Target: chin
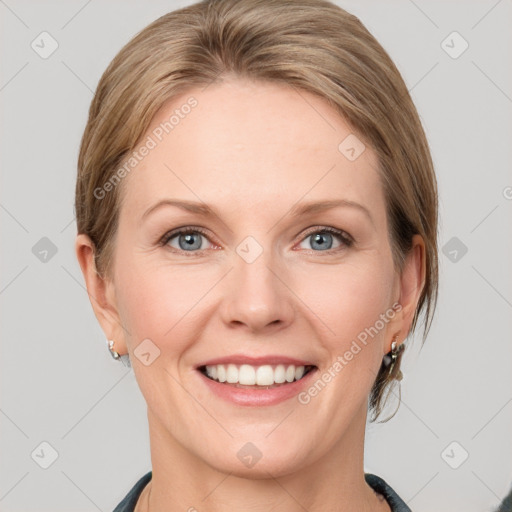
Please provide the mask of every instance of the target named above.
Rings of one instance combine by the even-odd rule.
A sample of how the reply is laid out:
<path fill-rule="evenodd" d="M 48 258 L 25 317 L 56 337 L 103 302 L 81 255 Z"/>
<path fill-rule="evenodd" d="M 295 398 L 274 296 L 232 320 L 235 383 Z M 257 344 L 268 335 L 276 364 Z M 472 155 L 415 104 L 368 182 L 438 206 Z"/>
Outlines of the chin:
<path fill-rule="evenodd" d="M 303 465 L 303 461 L 298 460 L 297 453 L 305 448 L 301 443 L 289 447 L 287 451 L 271 442 L 259 441 L 252 442 L 248 441 L 238 442 L 234 440 L 230 447 L 222 448 L 216 459 L 210 448 L 208 457 L 203 459 L 207 464 L 217 471 L 241 478 L 257 479 L 258 480 L 285 476 L 295 472 Z"/>

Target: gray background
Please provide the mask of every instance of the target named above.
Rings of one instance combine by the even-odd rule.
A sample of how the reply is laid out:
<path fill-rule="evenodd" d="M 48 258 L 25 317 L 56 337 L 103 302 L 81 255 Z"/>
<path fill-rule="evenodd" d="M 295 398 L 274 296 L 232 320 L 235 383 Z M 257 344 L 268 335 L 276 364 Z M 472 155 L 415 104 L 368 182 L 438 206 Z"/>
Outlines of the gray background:
<path fill-rule="evenodd" d="M 0 0 L 1 32 L 1 176 L 0 219 L 2 231 L 0 293 L 1 308 L 0 511 L 110 511 L 142 475 L 151 468 L 145 403 L 131 370 L 111 358 L 89 302 L 73 248 L 76 226 L 72 209 L 78 147 L 92 95 L 100 76 L 117 51 L 138 31 L 164 13 L 193 2 L 68 0 L 54 1 Z M 440 298 L 436 319 L 423 350 L 417 335 L 404 355 L 402 405 L 390 423 L 368 426 L 365 469 L 386 478 L 415 512 L 476 512 L 493 510 L 512 484 L 512 374 L 511 369 L 512 257 L 512 150 L 511 1 L 351 1 L 337 3 L 359 17 L 395 60 L 419 109 L 431 146 L 440 187 L 440 257 L 441 270 Z M 60 46 L 45 60 L 30 47 L 42 31 L 48 31 Z M 47 441 L 59 456 L 46 470 L 39 465 L 51 462 L 51 449 L 41 443 Z M 464 42 L 451 32 L 457 31 L 470 47 L 455 59 Z M 44 256 L 47 237 L 55 247 Z"/>

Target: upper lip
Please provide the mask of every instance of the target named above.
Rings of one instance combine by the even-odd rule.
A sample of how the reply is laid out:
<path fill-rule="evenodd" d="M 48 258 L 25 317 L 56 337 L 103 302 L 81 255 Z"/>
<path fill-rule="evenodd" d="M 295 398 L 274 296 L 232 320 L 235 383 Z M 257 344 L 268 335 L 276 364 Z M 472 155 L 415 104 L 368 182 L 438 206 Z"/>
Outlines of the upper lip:
<path fill-rule="evenodd" d="M 273 365 L 284 364 L 299 366 L 315 366 L 313 363 L 306 361 L 282 355 L 275 355 L 252 357 L 245 355 L 233 355 L 215 358 L 201 363 L 197 365 L 197 369 L 206 366 L 211 366 L 221 364 L 233 364 L 238 365 L 247 364 L 253 366 Z"/>

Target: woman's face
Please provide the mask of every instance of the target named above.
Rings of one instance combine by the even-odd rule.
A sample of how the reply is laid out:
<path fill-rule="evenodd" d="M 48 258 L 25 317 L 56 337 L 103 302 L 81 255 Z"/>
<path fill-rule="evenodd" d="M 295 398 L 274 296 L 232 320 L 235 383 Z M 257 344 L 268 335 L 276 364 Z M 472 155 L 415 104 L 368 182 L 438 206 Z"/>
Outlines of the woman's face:
<path fill-rule="evenodd" d="M 393 267 L 383 193 L 374 152 L 361 144 L 347 124 L 324 101 L 308 93 L 280 85 L 234 80 L 191 91 L 170 102 L 156 115 L 139 148 L 140 161 L 125 178 L 114 256 L 114 275 L 106 291 L 117 319 L 107 326 L 119 352 L 129 350 L 135 375 L 147 403 L 150 426 L 162 443 L 173 443 L 215 468 L 228 472 L 265 476 L 290 473 L 336 451 L 342 440 L 364 429 L 369 392 L 394 335 L 400 333 L 401 342 L 409 330 L 403 315 L 390 309 L 401 298 L 402 284 Z M 286 375 L 290 358 L 316 367 L 296 384 L 285 383 L 270 389 L 240 388 L 228 383 L 214 383 L 197 368 L 215 360 L 247 364 L 239 357 L 273 359 L 253 365 L 255 374 L 272 376 L 268 369 L 258 370 L 267 361 L 274 371 L 282 360 Z M 188 210 L 165 202 L 180 201 L 192 206 Z M 305 205 L 320 205 L 301 212 Z M 171 233 L 180 227 L 185 234 Z"/>

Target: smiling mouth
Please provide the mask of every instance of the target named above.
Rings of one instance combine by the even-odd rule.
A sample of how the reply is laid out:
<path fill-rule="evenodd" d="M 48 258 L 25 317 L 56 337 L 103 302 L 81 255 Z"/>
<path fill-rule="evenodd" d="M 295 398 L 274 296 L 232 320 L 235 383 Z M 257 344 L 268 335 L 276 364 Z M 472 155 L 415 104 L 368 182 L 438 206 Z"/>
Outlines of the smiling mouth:
<path fill-rule="evenodd" d="M 240 384 L 239 380 L 243 380 L 235 377 L 234 381 L 222 375 L 220 380 L 215 371 L 213 375 L 208 373 L 206 365 L 199 367 L 198 370 L 207 378 L 219 384 L 225 384 L 235 388 L 254 389 L 270 389 L 297 382 L 313 371 L 317 369 L 317 367 L 313 365 L 308 365 L 301 367 L 294 367 L 285 377 L 274 374 L 275 376 L 272 383 L 269 382 L 261 385 L 255 384 Z M 211 369 L 209 369 L 209 370 L 211 374 Z"/>

